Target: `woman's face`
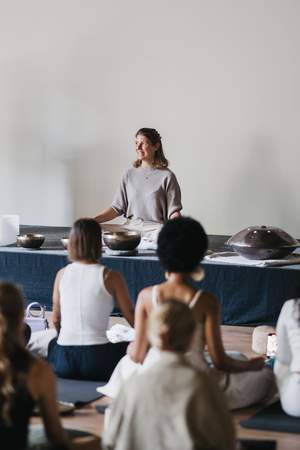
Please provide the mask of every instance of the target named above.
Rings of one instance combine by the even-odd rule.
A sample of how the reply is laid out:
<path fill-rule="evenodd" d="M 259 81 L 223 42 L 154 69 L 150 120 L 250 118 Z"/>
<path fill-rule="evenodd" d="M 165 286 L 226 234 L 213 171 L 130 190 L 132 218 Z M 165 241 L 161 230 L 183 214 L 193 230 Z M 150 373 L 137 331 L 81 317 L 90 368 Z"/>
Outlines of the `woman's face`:
<path fill-rule="evenodd" d="M 137 156 L 140 161 L 150 164 L 154 161 L 155 153 L 160 145 L 158 144 L 153 145 L 148 138 L 143 135 L 138 134 L 140 135 L 137 135 L 135 143 L 136 147 Z"/>

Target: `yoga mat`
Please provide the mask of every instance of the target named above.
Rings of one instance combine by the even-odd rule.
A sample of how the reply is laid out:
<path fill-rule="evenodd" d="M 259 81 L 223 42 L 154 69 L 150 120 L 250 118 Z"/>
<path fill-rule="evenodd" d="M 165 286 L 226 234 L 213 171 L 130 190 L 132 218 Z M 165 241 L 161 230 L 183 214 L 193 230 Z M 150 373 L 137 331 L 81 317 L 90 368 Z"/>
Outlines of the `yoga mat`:
<path fill-rule="evenodd" d="M 104 414 L 106 409 L 110 406 L 107 404 L 103 404 L 105 405 L 96 405 L 96 411 L 100 414 Z"/>
<path fill-rule="evenodd" d="M 241 439 L 239 440 L 238 441 L 239 445 L 238 449 L 241 450 L 276 450 L 277 446 L 276 441 L 274 440 L 267 440 L 247 439 Z"/>
<path fill-rule="evenodd" d="M 58 400 L 60 401 L 72 403 L 77 407 L 80 407 L 97 399 L 103 396 L 101 393 L 97 392 L 96 388 L 100 386 L 105 384 L 104 382 L 79 380 L 67 379 L 57 378 Z"/>
<path fill-rule="evenodd" d="M 40 425 L 30 425 L 28 435 L 28 446 L 25 448 L 29 450 L 54 449 L 54 447 L 50 446 L 49 441 L 46 435 L 45 431 L 44 426 Z M 88 432 L 83 431 L 75 429 L 64 428 L 66 434 L 68 438 L 71 442 L 77 438 L 89 438 L 87 443 L 88 447 L 91 448 L 88 443 L 93 444 L 92 448 L 100 448 L 100 441 L 98 437 Z M 80 444 L 80 448 L 83 448 Z"/>
<path fill-rule="evenodd" d="M 267 430 L 280 432 L 295 433 L 300 433 L 300 418 L 291 417 L 284 413 L 282 409 L 279 401 L 263 409 L 253 416 L 246 420 L 239 422 L 242 427 L 254 429 Z"/>

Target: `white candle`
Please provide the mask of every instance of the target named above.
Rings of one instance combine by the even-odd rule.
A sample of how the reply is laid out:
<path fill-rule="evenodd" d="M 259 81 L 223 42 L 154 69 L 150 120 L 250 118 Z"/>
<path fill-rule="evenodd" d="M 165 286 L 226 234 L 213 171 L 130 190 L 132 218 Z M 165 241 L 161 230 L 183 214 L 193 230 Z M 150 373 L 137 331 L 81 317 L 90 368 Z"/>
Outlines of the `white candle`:
<path fill-rule="evenodd" d="M 12 244 L 16 242 L 16 238 L 19 233 L 19 216 L 17 215 L 0 215 L 0 246 L 4 246 Z"/>

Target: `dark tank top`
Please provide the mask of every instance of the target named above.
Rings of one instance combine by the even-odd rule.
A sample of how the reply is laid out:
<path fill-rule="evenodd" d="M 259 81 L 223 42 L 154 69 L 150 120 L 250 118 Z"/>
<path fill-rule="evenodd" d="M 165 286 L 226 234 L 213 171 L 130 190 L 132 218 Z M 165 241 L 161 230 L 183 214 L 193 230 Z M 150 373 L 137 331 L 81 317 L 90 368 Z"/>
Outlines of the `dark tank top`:
<path fill-rule="evenodd" d="M 0 418 L 0 448 L 4 450 L 22 450 L 26 448 L 27 444 L 28 429 L 29 421 L 33 411 L 35 404 L 34 400 L 28 391 L 27 386 L 27 373 L 34 359 L 30 358 L 24 364 L 24 366 L 16 383 L 14 383 L 15 389 L 12 399 L 10 416 L 11 418 L 11 425 L 7 425 L 3 419 L 1 414 Z M 2 402 L 0 397 L 0 410 L 2 410 Z M 19 356 L 24 356 L 24 354 Z"/>

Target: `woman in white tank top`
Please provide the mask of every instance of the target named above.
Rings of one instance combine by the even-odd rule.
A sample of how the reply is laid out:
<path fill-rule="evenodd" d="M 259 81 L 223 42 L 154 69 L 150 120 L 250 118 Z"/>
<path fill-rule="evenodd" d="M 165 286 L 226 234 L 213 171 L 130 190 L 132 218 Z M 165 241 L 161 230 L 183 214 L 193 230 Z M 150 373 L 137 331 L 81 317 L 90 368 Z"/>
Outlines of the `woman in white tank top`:
<path fill-rule="evenodd" d="M 98 262 L 101 255 L 101 229 L 97 222 L 92 219 L 79 219 L 74 224 L 70 233 L 68 250 L 70 259 L 72 263 L 60 270 L 57 274 L 54 286 L 53 299 L 53 321 L 59 337 L 51 342 L 48 351 L 48 358 L 58 376 L 68 378 L 77 378 L 104 381 L 108 379 L 118 361 L 126 352 L 127 343 L 112 344 L 108 341 L 106 334 L 110 315 L 114 307 L 114 296 L 124 316 L 132 326 L 134 321 L 133 308 L 124 279 L 118 272 L 110 271 Z"/>
<path fill-rule="evenodd" d="M 138 296 L 135 313 L 135 340 L 128 348 L 127 352 L 131 357 L 125 356 L 117 366 L 108 384 L 101 388 L 101 392 L 112 397 L 116 396 L 122 380 L 139 364 L 146 368 L 153 364 L 159 356 L 155 350 L 149 348 L 147 330 L 148 318 L 153 308 L 166 300 L 173 299 L 181 301 L 188 305 L 192 310 L 198 326 L 188 357 L 201 370 L 212 371 L 218 382 L 225 392 L 230 409 L 244 407 L 257 402 L 266 397 L 272 385 L 272 371 L 264 367 L 264 359 L 260 357 L 247 360 L 235 359 L 226 354 L 222 342 L 220 324 L 220 303 L 212 294 L 195 289 L 190 282 L 191 278 L 197 280 L 201 279 L 201 269 L 199 265 L 207 249 L 208 243 L 205 231 L 198 222 L 190 218 L 183 217 L 171 220 L 164 225 L 159 235 L 157 252 L 161 264 L 166 271 L 166 281 L 156 286 L 143 289 Z M 215 369 L 210 369 L 204 357 L 204 348 L 206 344 Z"/>

